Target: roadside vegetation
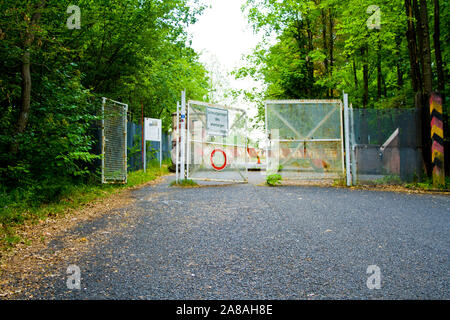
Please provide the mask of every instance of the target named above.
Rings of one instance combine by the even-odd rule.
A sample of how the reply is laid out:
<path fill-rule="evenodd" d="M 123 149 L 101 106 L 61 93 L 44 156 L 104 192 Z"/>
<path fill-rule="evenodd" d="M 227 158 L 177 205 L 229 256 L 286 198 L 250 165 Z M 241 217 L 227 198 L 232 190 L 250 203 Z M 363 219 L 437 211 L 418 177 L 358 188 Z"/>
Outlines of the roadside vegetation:
<path fill-rule="evenodd" d="M 0 2 L 0 242 L 10 244 L 19 241 L 13 229 L 23 223 L 61 214 L 124 188 L 139 185 L 166 173 L 166 169 L 150 168 L 147 173 L 133 172 L 129 176 L 127 185 L 100 185 L 99 137 L 101 101 L 105 97 L 129 104 L 128 120 L 137 123 L 142 116 L 162 119 L 164 132 L 171 128 L 171 114 L 175 111 L 180 92 L 185 88 L 189 99 L 203 99 L 209 89 L 207 71 L 199 61 L 199 56 L 190 46 L 186 29 L 203 12 L 204 6 L 197 1 L 177 0 L 160 1 L 156 0 L 81 0 L 74 3 L 80 8 L 80 28 L 69 28 L 68 19 L 71 15 L 67 10 L 73 3 L 67 0 L 10 0 Z M 128 155 L 133 156 L 133 149 Z"/>
<path fill-rule="evenodd" d="M 199 185 L 194 181 L 190 179 L 183 179 L 185 180 L 180 180 L 177 184 L 177 181 L 175 181 L 171 182 L 170 186 L 172 187 L 176 186 L 181 187 L 195 187 Z"/>
<path fill-rule="evenodd" d="M 266 184 L 272 187 L 274 187 L 278 185 L 281 185 L 282 177 L 281 175 L 277 174 L 271 174 L 266 177 Z"/>
<path fill-rule="evenodd" d="M 40 189 L 28 188 L 29 189 L 20 188 L 10 191 L 0 191 L 0 247 L 8 248 L 21 241 L 26 241 L 26 239 L 21 239 L 16 233 L 17 228 L 26 223 L 35 224 L 50 217 L 55 218 L 62 216 L 81 208 L 85 205 L 94 201 L 100 200 L 123 190 L 141 186 L 162 176 L 169 174 L 168 165 L 164 164 L 160 169 L 159 163 L 148 167 L 146 173 L 142 170 L 133 172 L 128 175 L 128 180 L 127 184 L 112 184 L 104 185 L 97 183 L 83 183 L 77 184 L 69 183 L 63 187 L 59 194 L 51 200 L 43 201 L 41 197 L 36 193 Z"/>

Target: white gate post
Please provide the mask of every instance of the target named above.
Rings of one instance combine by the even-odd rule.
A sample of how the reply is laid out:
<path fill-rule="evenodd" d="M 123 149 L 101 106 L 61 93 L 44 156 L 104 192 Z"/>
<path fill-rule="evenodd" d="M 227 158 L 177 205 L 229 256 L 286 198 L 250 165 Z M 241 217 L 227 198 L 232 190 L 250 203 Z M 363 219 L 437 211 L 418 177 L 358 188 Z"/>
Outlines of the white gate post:
<path fill-rule="evenodd" d="M 160 142 L 160 168 L 162 168 L 162 137 L 163 139 L 162 134 L 162 119 L 159 124 L 160 124 L 160 130 L 159 134 Z"/>
<path fill-rule="evenodd" d="M 107 98 L 103 97 L 102 102 L 102 183 L 106 183 L 105 174 L 105 111 L 106 99 Z"/>
<path fill-rule="evenodd" d="M 345 140 L 345 144 L 346 174 L 347 186 L 352 186 L 351 166 L 350 157 L 350 130 L 349 111 L 348 98 L 348 94 L 344 93 L 344 122 Z"/>
<path fill-rule="evenodd" d="M 352 183 L 353 185 L 357 185 L 357 173 L 356 152 L 356 143 L 355 136 L 354 121 L 354 117 L 353 106 L 354 105 L 350 104 L 350 112 L 351 136 L 351 140 L 350 138 L 351 143 L 350 150 L 351 148 L 351 153 Z"/>
<path fill-rule="evenodd" d="M 143 128 L 143 150 L 144 166 L 144 172 L 146 172 L 147 165 L 146 150 L 146 146 L 147 146 L 146 142 L 145 125 L 146 121 L 144 117 Z"/>
<path fill-rule="evenodd" d="M 182 91 L 181 113 L 181 117 L 180 122 L 181 126 L 180 130 L 181 130 L 181 169 L 180 167 L 181 179 L 184 180 L 185 178 L 185 168 L 186 146 L 186 127 L 185 123 L 186 119 L 186 91 Z"/>
<path fill-rule="evenodd" d="M 176 158 L 175 162 L 176 168 L 176 183 L 179 183 L 179 150 L 180 130 L 179 114 L 180 110 L 180 104 L 181 103 L 177 102 L 177 109 L 176 128 L 175 134 L 176 136 Z"/>

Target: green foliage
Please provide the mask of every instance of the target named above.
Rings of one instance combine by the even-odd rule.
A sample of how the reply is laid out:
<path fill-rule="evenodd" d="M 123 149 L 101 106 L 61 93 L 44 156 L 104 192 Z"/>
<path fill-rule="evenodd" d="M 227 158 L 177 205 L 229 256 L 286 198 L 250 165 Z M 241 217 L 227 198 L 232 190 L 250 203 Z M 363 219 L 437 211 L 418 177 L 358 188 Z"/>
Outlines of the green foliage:
<path fill-rule="evenodd" d="M 266 177 L 266 182 L 268 186 L 274 187 L 281 184 L 282 178 L 282 176 L 278 174 L 273 174 Z"/>
<path fill-rule="evenodd" d="M 21 188 L 6 191 L 4 188 L 0 187 L 0 247 L 3 245 L 12 245 L 23 240 L 16 235 L 16 227 L 26 222 L 34 222 L 40 220 L 44 220 L 50 216 L 57 216 L 65 214 L 95 200 L 103 198 L 121 189 L 139 186 L 154 180 L 159 177 L 168 174 L 167 164 L 164 164 L 160 169 L 159 165 L 152 165 L 147 168 L 147 172 L 140 171 L 136 171 L 129 174 L 127 184 L 106 185 L 82 184 L 75 185 L 70 181 L 65 184 L 61 183 L 58 197 L 50 195 L 51 190 L 44 190 L 41 188 L 52 188 L 44 184 L 27 189 Z M 52 198 L 43 204 L 40 196 Z"/>
<path fill-rule="evenodd" d="M 144 116 L 162 119 L 165 130 L 171 126 L 171 114 L 175 109 L 181 90 L 187 88 L 188 99 L 200 99 L 208 93 L 208 83 L 205 69 L 198 60 L 198 56 L 188 44 L 186 30 L 187 26 L 193 23 L 205 7 L 197 1 L 177 0 L 80 0 L 75 3 L 68 0 L 10 0 L 0 2 L 0 183 L 3 193 L 14 195 L 19 190 L 25 190 L 26 198 L 33 198 L 37 203 L 48 202 L 59 199 L 67 193 L 70 186 L 98 182 L 97 174 L 99 157 L 95 149 L 101 100 L 103 96 L 129 104 L 131 120 L 141 118 L 141 103 L 144 107 Z M 18 131 L 18 121 L 22 106 L 22 66 L 26 52 L 30 52 L 31 74 L 31 99 L 29 117 L 23 132 Z M 69 30 L 65 24 L 69 16 L 66 12 L 70 4 L 77 4 L 81 10 L 81 30 Z"/>
<path fill-rule="evenodd" d="M 264 0 L 247 0 L 243 10 L 256 31 L 261 31 L 267 36 L 276 36 L 276 43 L 264 39 L 246 59 L 246 65 L 235 72 L 237 78 L 252 77 L 256 80 L 263 80 L 266 85 L 262 90 L 254 89 L 243 94 L 252 98 L 258 97 L 259 105 L 259 118 L 264 119 L 264 105 L 262 101 L 268 99 L 311 99 L 340 98 L 343 91 L 347 92 L 354 107 L 363 107 L 364 86 L 363 65 L 367 65 L 368 108 L 413 107 L 415 94 L 411 87 L 410 64 L 406 35 L 406 18 L 404 0 L 383 0 L 375 2 L 368 0 L 348 0 L 339 2 L 335 0 L 290 0 L 286 1 Z M 448 45 L 450 16 L 448 12 L 448 3 L 440 0 L 441 14 L 441 44 L 444 57 L 448 57 L 450 50 Z M 366 11 L 370 5 L 379 6 L 381 13 L 381 22 L 380 29 L 371 29 L 367 27 L 367 21 L 372 14 Z M 433 4 L 428 5 L 431 37 L 433 32 Z M 449 64 L 444 65 L 447 80 L 449 75 Z M 378 77 L 378 65 L 380 69 L 380 77 Z M 450 95 L 446 94 L 447 100 Z"/>

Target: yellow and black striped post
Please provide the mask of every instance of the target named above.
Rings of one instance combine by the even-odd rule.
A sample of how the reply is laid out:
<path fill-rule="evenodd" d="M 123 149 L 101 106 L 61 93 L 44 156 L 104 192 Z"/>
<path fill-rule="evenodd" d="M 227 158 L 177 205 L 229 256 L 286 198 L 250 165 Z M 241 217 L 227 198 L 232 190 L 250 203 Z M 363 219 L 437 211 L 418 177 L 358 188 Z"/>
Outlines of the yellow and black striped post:
<path fill-rule="evenodd" d="M 432 93 L 430 99 L 431 126 L 432 152 L 433 176 L 433 184 L 435 187 L 444 186 L 445 184 L 444 156 L 444 134 L 443 115 L 443 111 L 442 98 L 437 93 Z"/>

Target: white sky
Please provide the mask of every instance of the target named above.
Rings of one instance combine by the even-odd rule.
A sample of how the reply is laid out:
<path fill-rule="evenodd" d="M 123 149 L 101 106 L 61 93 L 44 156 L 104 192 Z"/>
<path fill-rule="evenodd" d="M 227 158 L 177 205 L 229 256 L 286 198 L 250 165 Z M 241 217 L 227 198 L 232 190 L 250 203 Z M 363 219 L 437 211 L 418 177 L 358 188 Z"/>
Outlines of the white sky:
<path fill-rule="evenodd" d="M 254 34 L 241 8 L 246 0 L 211 0 L 210 5 L 199 18 L 196 24 L 189 27 L 188 32 L 192 40 L 192 45 L 193 49 L 200 53 L 200 61 L 206 65 L 209 71 L 220 72 L 225 79 L 224 84 L 235 89 L 248 89 L 261 84 L 255 83 L 252 79 L 240 80 L 236 80 L 228 73 L 244 65 L 241 56 L 250 54 L 262 37 Z"/>
<path fill-rule="evenodd" d="M 243 56 L 250 54 L 256 46 L 263 38 L 261 34 L 256 35 L 241 9 L 246 0 L 209 0 L 210 6 L 199 17 L 197 23 L 188 28 L 188 33 L 191 40 L 193 49 L 200 54 L 200 60 L 206 67 L 210 73 L 210 77 L 217 81 L 218 78 L 225 89 L 232 89 L 237 90 L 244 89 L 249 90 L 255 87 L 262 89 L 264 83 L 256 82 L 251 78 L 236 80 L 233 75 L 228 74 L 232 71 L 244 66 Z M 255 118 L 257 114 L 257 108 L 256 103 L 250 103 L 245 101 L 241 96 L 236 103 L 230 99 L 224 99 L 220 91 L 219 93 L 214 95 L 215 100 L 220 104 L 225 105 L 231 105 L 247 110 L 249 120 Z M 254 139 L 262 139 L 265 133 L 259 129 L 251 131 L 250 136 Z M 274 36 L 271 42 L 275 40 Z"/>

